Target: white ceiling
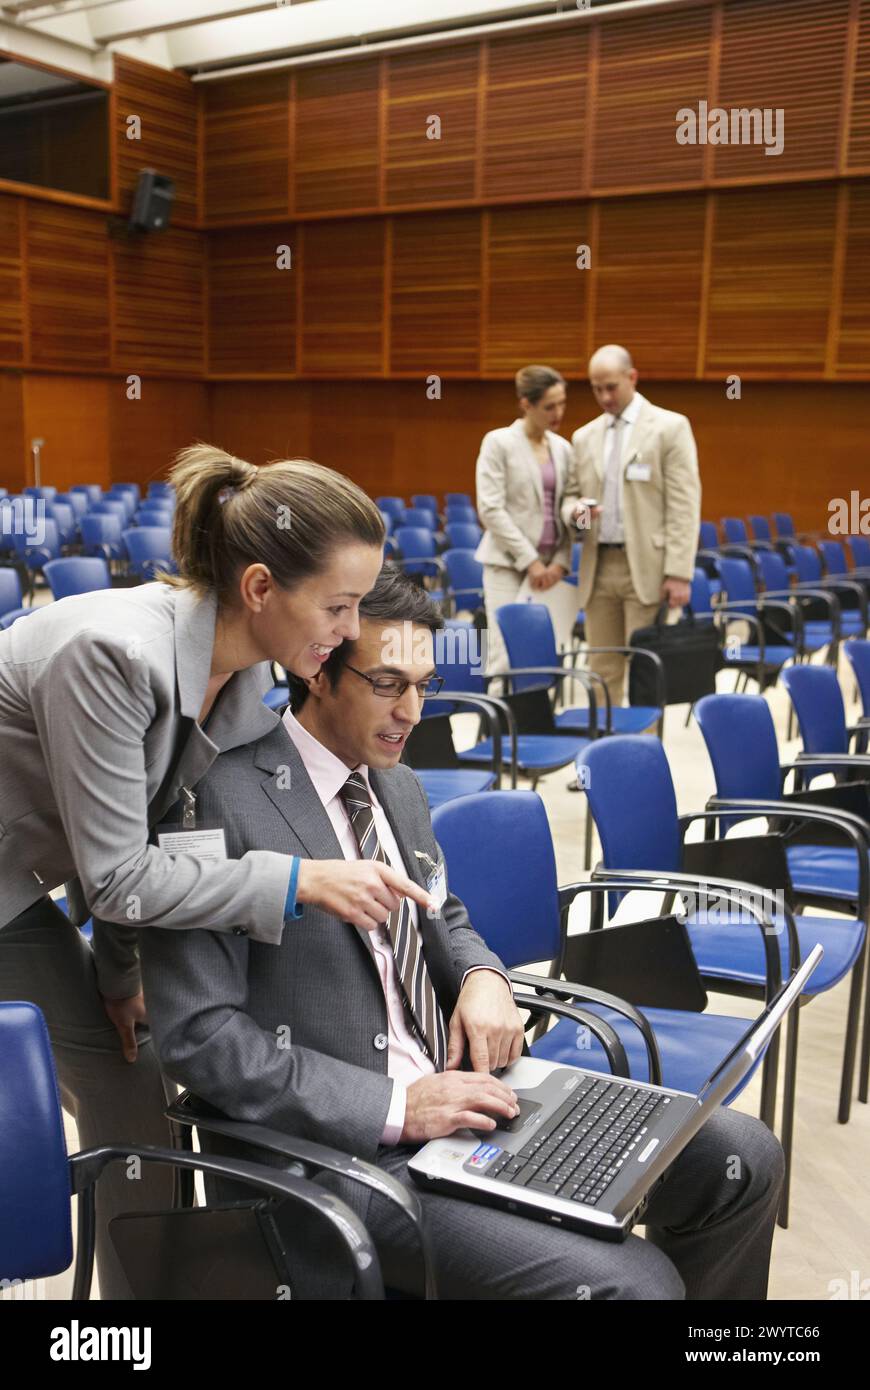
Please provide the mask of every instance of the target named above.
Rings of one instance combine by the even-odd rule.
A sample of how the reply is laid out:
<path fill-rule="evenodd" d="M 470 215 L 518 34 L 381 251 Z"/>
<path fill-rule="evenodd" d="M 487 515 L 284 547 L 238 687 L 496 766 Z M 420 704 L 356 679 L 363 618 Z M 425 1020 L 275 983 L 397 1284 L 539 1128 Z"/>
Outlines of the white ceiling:
<path fill-rule="evenodd" d="M 605 4 L 642 7 L 672 2 L 668 0 L 0 0 L 0 47 L 15 54 L 103 78 L 111 77 L 111 54 L 114 50 L 163 66 L 196 73 L 319 52 L 359 47 L 387 39 L 533 16 L 562 17 Z"/>

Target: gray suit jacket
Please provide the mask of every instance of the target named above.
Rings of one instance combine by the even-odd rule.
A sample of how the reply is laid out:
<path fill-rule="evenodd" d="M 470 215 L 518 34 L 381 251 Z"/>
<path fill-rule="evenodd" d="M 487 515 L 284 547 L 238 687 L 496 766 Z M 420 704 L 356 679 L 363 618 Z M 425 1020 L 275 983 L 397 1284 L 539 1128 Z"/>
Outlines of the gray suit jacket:
<path fill-rule="evenodd" d="M 270 682 L 266 664 L 236 674 L 221 692 L 205 734 L 196 722 L 209 678 L 216 612 L 214 599 L 198 599 L 192 591 L 156 583 L 125 590 L 101 591 L 52 603 L 0 635 L 0 926 L 45 894 L 72 879 L 69 895 L 75 921 L 88 916 L 125 925 L 120 934 L 135 934 L 128 924 L 224 929 L 242 926 L 269 942 L 280 940 L 290 867 L 287 856 L 256 850 L 239 859 L 207 865 L 188 855 L 170 855 L 149 843 L 149 829 L 166 817 L 183 786 L 195 786 L 222 749 L 249 743 L 276 725 L 278 717 L 261 703 Z M 110 965 L 99 976 L 104 994 L 134 992 L 136 971 Z M 98 972 L 103 964 L 104 938 L 95 930 Z"/>
<path fill-rule="evenodd" d="M 300 920 L 290 923 L 277 950 L 249 938 L 208 932 L 145 932 L 141 938 L 143 978 L 149 1018 L 163 1069 L 175 1080 L 233 1119 L 257 1123 L 343 1149 L 367 1161 L 376 1158 L 394 1086 L 387 1074 L 387 1051 L 377 1045 L 388 1030 L 385 997 L 366 933 L 308 904 Z M 208 817 L 225 825 L 229 852 L 240 856 L 254 847 L 319 859 L 343 857 L 329 818 L 283 725 L 257 743 L 222 755 L 199 786 L 200 804 Z M 449 1021 L 464 973 L 472 966 L 505 969 L 470 925 L 463 903 L 450 894 L 440 915 L 420 922 L 428 969 L 441 1007 Z M 371 772 L 372 785 L 394 831 L 408 876 L 426 886 L 414 849 L 443 860 L 434 838 L 428 805 L 416 775 L 402 764 L 387 772 Z M 364 1216 L 369 1194 L 351 1184 L 334 1188 Z"/>

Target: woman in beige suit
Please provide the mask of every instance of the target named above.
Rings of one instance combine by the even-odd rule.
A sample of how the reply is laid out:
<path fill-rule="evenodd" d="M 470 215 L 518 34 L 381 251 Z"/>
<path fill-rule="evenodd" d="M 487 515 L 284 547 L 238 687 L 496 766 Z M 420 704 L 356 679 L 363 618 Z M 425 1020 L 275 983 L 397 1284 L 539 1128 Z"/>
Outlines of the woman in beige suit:
<path fill-rule="evenodd" d="M 570 572 L 571 541 L 559 513 L 571 452 L 570 444 L 557 433 L 566 405 L 566 386 L 561 374 L 549 366 L 533 365 L 522 368 L 515 377 L 521 415 L 512 425 L 488 432 L 483 438 L 476 468 L 477 507 L 484 534 L 475 556 L 484 564 L 484 590 L 488 628 L 488 675 L 506 670 L 509 664 L 495 615 L 499 606 L 515 601 L 526 579 L 530 588 L 542 595 Z"/>

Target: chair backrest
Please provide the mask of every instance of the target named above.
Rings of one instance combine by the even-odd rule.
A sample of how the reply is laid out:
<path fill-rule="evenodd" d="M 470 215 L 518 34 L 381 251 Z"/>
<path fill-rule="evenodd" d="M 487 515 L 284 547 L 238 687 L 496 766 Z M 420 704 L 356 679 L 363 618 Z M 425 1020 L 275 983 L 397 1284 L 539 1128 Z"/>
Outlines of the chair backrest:
<path fill-rule="evenodd" d="M 716 549 L 719 545 L 719 538 L 717 526 L 714 522 L 701 520 L 699 528 L 699 548 L 704 549 Z"/>
<path fill-rule="evenodd" d="M 818 546 L 823 558 L 827 573 L 832 576 L 841 576 L 848 574 L 848 567 L 844 545 L 839 542 L 834 541 L 820 540 Z"/>
<path fill-rule="evenodd" d="M 748 560 L 732 557 L 723 557 L 720 563 L 722 585 L 730 605 L 746 605 L 746 611 L 755 612 L 756 587 L 751 565 Z"/>
<path fill-rule="evenodd" d="M 713 768 L 718 796 L 728 798 L 779 800 L 781 793 L 779 758 L 775 728 L 768 702 L 760 695 L 724 693 L 704 696 L 694 705 L 694 714 L 702 733 Z"/>
<path fill-rule="evenodd" d="M 148 486 L 147 495 L 149 498 L 156 497 L 166 497 L 172 499 L 175 495 L 175 488 L 173 484 L 168 482 L 152 481 Z"/>
<path fill-rule="evenodd" d="M 853 561 L 856 568 L 866 568 L 870 569 L 870 538 L 863 536 L 850 536 L 849 540 Z"/>
<path fill-rule="evenodd" d="M 754 539 L 768 541 L 772 540 L 770 523 L 767 517 L 760 515 L 749 515 L 749 521 L 751 526 Z"/>
<path fill-rule="evenodd" d="M 809 545 L 795 544 L 792 551 L 797 578 L 800 583 L 817 583 L 822 577 L 822 566 L 821 559 L 817 551 Z"/>
<path fill-rule="evenodd" d="M 156 566 L 167 564 L 171 559 L 171 530 L 163 527 L 137 527 L 124 530 L 122 536 L 128 552 L 132 566 L 136 572 L 151 574 Z"/>
<path fill-rule="evenodd" d="M 482 537 L 482 530 L 475 522 L 458 522 L 448 521 L 445 526 L 445 532 L 449 545 L 453 548 L 459 548 L 475 550 L 479 544 Z"/>
<path fill-rule="evenodd" d="M 447 504 L 445 512 L 446 521 L 454 523 L 479 525 L 479 520 L 477 512 L 471 504 L 460 503 Z"/>
<path fill-rule="evenodd" d="M 459 593 L 459 607 L 475 608 L 482 601 L 483 573 L 483 565 L 475 559 L 473 550 L 469 549 L 454 548 L 444 552 L 441 558 L 446 567 L 448 583 L 451 590 Z"/>
<path fill-rule="evenodd" d="M 84 545 L 97 545 L 102 544 L 119 545 L 121 541 L 122 525 L 122 519 L 114 513 L 101 513 L 91 512 L 81 518 L 79 525 Z"/>
<path fill-rule="evenodd" d="M 759 550 L 756 556 L 765 588 L 769 590 L 789 590 L 789 576 L 785 561 L 779 553 L 774 551 Z"/>
<path fill-rule="evenodd" d="M 746 543 L 748 539 L 746 524 L 741 518 L 731 517 L 724 517 L 721 522 L 723 533 L 727 542 L 732 543 Z"/>
<path fill-rule="evenodd" d="M 670 768 L 661 741 L 641 735 L 615 735 L 590 743 L 581 753 L 577 761 L 579 783 L 586 791 L 589 806 L 601 840 L 604 867 L 611 869 L 646 869 L 672 872 L 681 870 L 682 859 L 676 800 Z"/>
<path fill-rule="evenodd" d="M 111 495 L 120 495 L 125 493 L 131 495 L 138 505 L 141 498 L 141 491 L 140 487 L 137 483 L 123 482 L 117 482 L 112 484 L 109 491 Z"/>
<path fill-rule="evenodd" d="M 777 536 L 781 538 L 789 538 L 795 536 L 795 529 L 793 520 L 790 514 L 779 512 L 773 512 L 773 520 Z"/>
<path fill-rule="evenodd" d="M 462 692 L 472 694 L 485 694 L 485 635 L 472 622 L 458 619 L 447 619 L 436 647 L 438 674 L 444 678 L 444 691 Z"/>
<path fill-rule="evenodd" d="M 69 491 L 81 493 L 86 496 L 90 506 L 100 501 L 103 495 L 103 491 L 101 486 L 96 484 L 77 484 L 70 487 Z"/>
<path fill-rule="evenodd" d="M 426 509 L 436 514 L 438 513 L 438 503 L 434 494 L 413 494 L 411 500 L 413 507 Z"/>
<path fill-rule="evenodd" d="M 58 493 L 55 503 L 62 502 L 68 505 L 72 508 L 74 515 L 77 520 L 88 511 L 89 503 L 86 494 L 79 491 L 72 491 L 65 493 Z"/>
<path fill-rule="evenodd" d="M 1 567 L 0 572 L 0 615 L 3 615 L 21 607 L 23 599 L 19 574 L 13 567 Z"/>
<path fill-rule="evenodd" d="M 533 667 L 556 667 L 560 665 L 552 620 L 549 610 L 543 603 L 528 602 L 502 605 L 496 611 L 496 617 L 512 668 Z M 555 683 L 555 678 L 544 675 L 512 676 L 511 691 L 551 688 Z"/>
<path fill-rule="evenodd" d="M 23 488 L 23 495 L 39 498 L 48 502 L 53 501 L 57 494 L 58 489 L 53 486 L 40 486 L 30 485 Z"/>
<path fill-rule="evenodd" d="M 449 505 L 458 503 L 473 506 L 473 501 L 470 494 L 455 492 L 445 492 L 445 504 Z"/>
<path fill-rule="evenodd" d="M 435 540 L 432 531 L 424 527 L 408 527 L 401 525 L 396 529 L 394 536 L 404 563 L 404 567 L 408 573 L 435 574 L 435 566 L 426 564 L 424 557 L 434 557 L 436 552 Z"/>
<path fill-rule="evenodd" d="M 804 751 L 808 753 L 845 753 L 849 750 L 844 701 L 836 671 L 831 667 L 806 664 L 783 669 L 779 676 L 788 691 L 797 715 Z"/>
<path fill-rule="evenodd" d="M 128 504 L 122 495 L 118 497 L 104 497 L 92 507 L 92 514 L 113 515 L 117 516 L 123 521 L 133 514 L 128 509 Z"/>
<path fill-rule="evenodd" d="M 76 517 L 73 507 L 68 503 L 55 499 L 50 505 L 50 514 L 57 524 L 60 537 L 65 542 L 75 535 L 76 529 Z"/>
<path fill-rule="evenodd" d="M 382 511 L 386 512 L 393 516 L 396 523 L 400 522 L 406 508 L 405 500 L 398 497 L 382 496 L 375 499 L 376 506 Z"/>
<path fill-rule="evenodd" d="M 135 521 L 138 526 L 172 527 L 173 511 L 160 507 L 143 506 L 135 513 Z"/>
<path fill-rule="evenodd" d="M 0 1002 L 0 1184 L 0 1252 L 0 1279 L 34 1279 L 61 1272 L 69 1266 L 73 1257 L 69 1168 L 55 1070 L 44 1017 L 34 1004 L 27 1002 Z"/>
<path fill-rule="evenodd" d="M 389 537 L 395 523 L 395 519 L 392 514 L 379 509 L 379 513 L 381 517 L 384 527 L 386 536 Z"/>
<path fill-rule="evenodd" d="M 28 607 L 21 607 L 3 614 L 0 618 L 0 629 L 5 630 L 12 626 L 20 618 L 27 617 L 40 610 L 38 608 Z"/>
<path fill-rule="evenodd" d="M 75 556 L 50 561 L 44 567 L 44 572 L 55 600 L 112 587 L 108 566 L 103 559 L 96 557 Z"/>
<path fill-rule="evenodd" d="M 419 507 L 406 508 L 400 520 L 403 527 L 418 527 L 427 529 L 431 532 L 438 530 L 438 520 L 436 512 Z"/>
<path fill-rule="evenodd" d="M 529 791 L 494 791 L 457 798 L 435 809 L 432 819 L 435 836 L 445 855 L 450 890 L 465 904 L 472 925 L 508 969 L 557 958 L 561 941 L 555 856 L 545 806 L 537 793 Z"/>
<path fill-rule="evenodd" d="M 44 560 L 59 557 L 60 551 L 60 538 L 56 521 L 46 516 L 32 532 L 24 531 L 15 533 L 14 540 L 16 550 L 26 563 L 29 563 L 29 557 L 33 554 L 37 567 L 41 566 Z"/>
<path fill-rule="evenodd" d="M 859 689 L 861 697 L 864 717 L 870 719 L 870 641 L 863 639 L 854 639 L 844 643 L 844 649 L 852 667 Z"/>
<path fill-rule="evenodd" d="M 699 567 L 694 567 L 690 596 L 690 606 L 694 614 L 706 614 L 712 612 L 712 593 L 709 578 L 705 571 Z"/>

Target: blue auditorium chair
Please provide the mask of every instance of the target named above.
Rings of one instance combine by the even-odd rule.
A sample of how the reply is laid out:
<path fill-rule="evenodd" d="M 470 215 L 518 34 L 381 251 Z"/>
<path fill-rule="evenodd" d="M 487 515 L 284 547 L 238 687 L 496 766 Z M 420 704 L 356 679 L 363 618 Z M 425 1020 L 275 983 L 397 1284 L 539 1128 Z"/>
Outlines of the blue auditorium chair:
<path fill-rule="evenodd" d="M 79 525 L 84 555 L 101 557 L 107 561 L 119 561 L 125 557 L 122 536 L 122 521 L 119 516 L 112 514 L 103 514 L 91 512 L 81 518 Z"/>
<path fill-rule="evenodd" d="M 473 508 L 473 500 L 470 494 L 457 492 L 445 492 L 445 503 L 447 506 L 457 504 L 463 504 Z"/>
<path fill-rule="evenodd" d="M 400 524 L 406 508 L 406 504 L 403 498 L 392 496 L 383 496 L 375 499 L 375 504 L 381 511 L 386 512 L 394 518 L 395 526 Z"/>
<path fill-rule="evenodd" d="M 870 721 L 870 641 L 853 639 L 844 644 L 844 650 L 853 670 L 857 683 L 862 705 L 864 720 Z"/>
<path fill-rule="evenodd" d="M 37 575 L 49 560 L 60 558 L 61 544 L 57 526 L 53 519 L 46 517 L 40 522 L 41 539 L 37 540 L 26 533 L 17 532 L 14 537 L 15 551 L 19 563 L 23 568 L 28 578 L 28 599 L 32 599 Z"/>
<path fill-rule="evenodd" d="M 411 503 L 413 508 L 422 508 L 428 510 L 437 516 L 439 511 L 437 499 L 434 494 L 412 494 Z"/>
<path fill-rule="evenodd" d="M 97 484 L 75 484 L 70 487 L 69 491 L 83 494 L 87 499 L 89 507 L 94 505 L 101 501 L 103 494 L 103 490 L 101 486 Z"/>
<path fill-rule="evenodd" d="M 55 600 L 111 587 L 111 580 L 107 560 L 95 557 L 73 556 L 47 562 L 42 568 Z"/>
<path fill-rule="evenodd" d="M 476 611 L 484 606 L 483 583 L 483 565 L 475 559 L 474 551 L 470 549 L 453 548 L 443 552 L 441 558 L 446 570 L 446 583 L 454 612 L 461 610 Z"/>
<path fill-rule="evenodd" d="M 0 617 L 19 609 L 23 607 L 23 598 L 20 577 L 18 571 L 11 567 L 0 567 Z"/>
<path fill-rule="evenodd" d="M 361 1222 L 349 1206 L 307 1178 L 239 1159 L 131 1144 L 122 1133 L 113 1143 L 67 1155 L 56 1073 L 44 1017 L 34 1003 L 0 1001 L 0 1116 L 0 1279 L 10 1284 L 49 1277 L 67 1270 L 73 1261 L 71 1202 L 74 1195 L 78 1203 L 73 1301 L 89 1300 L 94 1266 L 96 1193 L 102 1173 L 113 1163 L 128 1164 L 131 1158 L 240 1182 L 262 1196 L 289 1202 L 328 1223 L 354 1274 L 356 1295 L 369 1300 L 384 1297 L 377 1252 Z M 277 1248 L 270 1251 L 285 1284 L 292 1286 L 292 1270 Z"/>
<path fill-rule="evenodd" d="M 144 581 L 152 580 L 159 569 L 172 572 L 174 567 L 171 553 L 172 536 L 171 529 L 164 527 L 133 527 L 123 531 L 122 538 L 129 556 L 131 572 Z"/>
<path fill-rule="evenodd" d="M 479 527 L 480 523 L 477 512 L 473 505 L 462 503 L 448 503 L 445 510 L 445 519 L 446 523 L 474 525 Z"/>
<path fill-rule="evenodd" d="M 482 530 L 476 522 L 455 522 L 448 519 L 444 529 L 447 542 L 449 547 L 454 548 L 476 550 L 482 538 Z"/>

